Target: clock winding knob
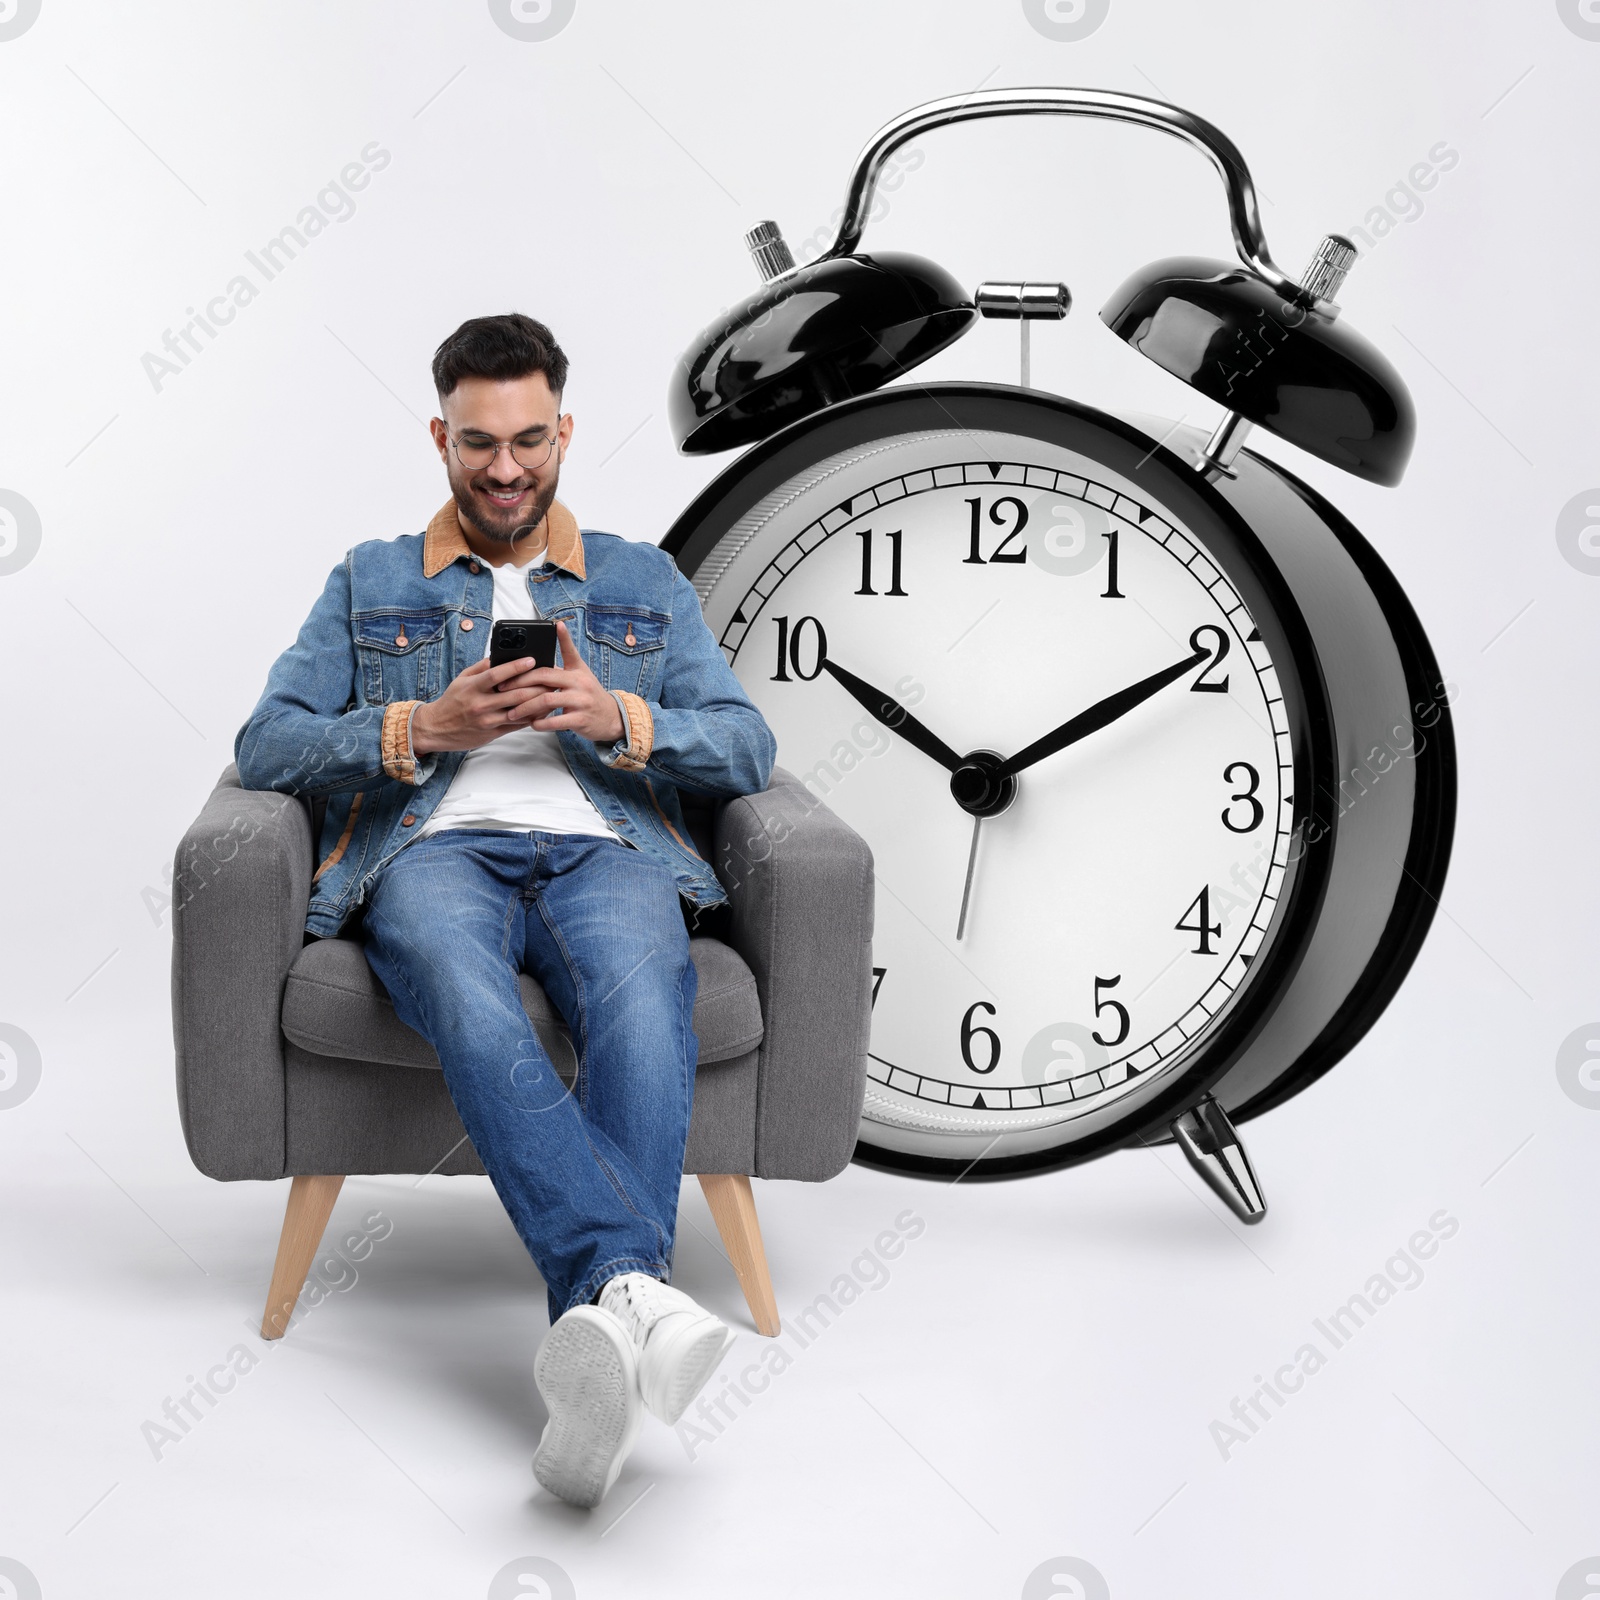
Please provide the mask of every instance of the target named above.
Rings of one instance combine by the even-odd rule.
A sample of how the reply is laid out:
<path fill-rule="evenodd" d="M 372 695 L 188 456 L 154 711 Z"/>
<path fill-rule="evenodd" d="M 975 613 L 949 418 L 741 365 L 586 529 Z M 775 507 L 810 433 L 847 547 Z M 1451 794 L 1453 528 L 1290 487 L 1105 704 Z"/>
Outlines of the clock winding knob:
<path fill-rule="evenodd" d="M 1318 301 L 1330 303 L 1355 263 L 1358 254 L 1352 242 L 1340 235 L 1330 234 L 1322 239 L 1301 279 L 1301 287 Z"/>
<path fill-rule="evenodd" d="M 745 233 L 744 241 L 764 282 L 771 282 L 796 269 L 796 263 L 776 221 L 764 220 Z"/>

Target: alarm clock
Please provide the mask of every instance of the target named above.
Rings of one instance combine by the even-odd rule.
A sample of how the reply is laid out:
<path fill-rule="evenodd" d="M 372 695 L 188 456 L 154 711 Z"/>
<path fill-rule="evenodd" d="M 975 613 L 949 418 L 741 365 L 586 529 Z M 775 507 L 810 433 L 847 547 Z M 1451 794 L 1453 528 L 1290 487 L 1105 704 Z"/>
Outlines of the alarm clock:
<path fill-rule="evenodd" d="M 771 222 L 746 236 L 766 285 L 701 333 L 675 373 L 668 405 L 684 453 L 747 447 L 684 511 L 662 542 L 695 586 L 708 626 L 777 737 L 779 761 L 869 842 L 876 870 L 868 1076 L 855 1160 L 907 1174 L 988 1179 L 1045 1171 L 1125 1147 L 1173 1139 L 1238 1216 L 1254 1222 L 1266 1205 L 1237 1127 L 1305 1088 L 1354 1048 L 1396 992 L 1424 939 L 1448 868 L 1456 784 L 1448 692 L 1415 611 L 1377 552 L 1326 498 L 1243 440 L 1257 425 L 1371 482 L 1398 483 L 1414 440 L 1414 409 L 1399 374 L 1341 315 L 1334 297 L 1356 253 L 1331 235 L 1298 281 L 1269 257 L 1244 159 L 1218 128 L 1168 103 L 1106 91 L 1048 87 L 984 92 L 920 106 L 881 128 L 857 158 L 836 242 L 816 263 L 798 267 Z M 859 250 L 877 176 L 900 144 L 972 117 L 1062 113 L 1132 122 L 1184 139 L 1211 159 L 1225 186 L 1239 263 L 1176 257 L 1135 272 L 1100 312 L 1114 334 L 1224 408 L 1211 431 L 1097 408 L 1028 385 L 1030 324 L 1066 316 L 1071 294 L 1061 283 L 985 283 L 971 293 L 925 258 Z M 1018 321 L 1022 383 L 891 383 L 959 337 L 981 314 Z"/>

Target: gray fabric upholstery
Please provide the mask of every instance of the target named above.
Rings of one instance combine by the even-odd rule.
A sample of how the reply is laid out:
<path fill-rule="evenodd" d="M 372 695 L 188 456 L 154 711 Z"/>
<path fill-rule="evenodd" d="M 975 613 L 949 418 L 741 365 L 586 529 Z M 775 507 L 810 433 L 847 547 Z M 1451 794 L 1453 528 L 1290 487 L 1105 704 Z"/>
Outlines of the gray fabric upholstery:
<path fill-rule="evenodd" d="M 309 818 L 299 800 L 273 793 L 243 790 L 231 765 L 177 849 L 174 872 L 172 997 L 180 1115 L 191 1155 L 200 1170 L 218 1178 L 277 1178 L 285 1173 L 283 1040 L 278 1020 L 285 977 L 300 952 L 313 865 Z"/>
<path fill-rule="evenodd" d="M 438 1069 L 438 1058 L 427 1041 L 396 1017 L 390 997 L 367 962 L 362 944 L 351 939 L 317 940 L 303 950 L 288 974 L 282 1009 L 282 1030 L 289 1040 L 313 1054 L 400 1066 Z M 699 982 L 693 1018 L 702 1064 L 718 1062 L 753 1051 L 762 1038 L 762 1017 L 755 981 L 744 961 L 733 949 L 717 940 L 696 937 L 689 943 Z M 521 998 L 531 1024 L 562 1075 L 570 1080 L 576 1064 L 564 1023 L 534 978 L 521 976 Z"/>
<path fill-rule="evenodd" d="M 480 1174 L 484 1171 L 459 1119 L 440 1072 L 406 1071 L 361 1061 L 314 1055 L 289 1042 L 286 1046 L 287 1171 L 291 1173 L 395 1173 Z"/>
<path fill-rule="evenodd" d="M 197 1168 L 216 1179 L 271 1179 L 300 1173 L 481 1173 L 426 1042 L 397 1020 L 358 943 L 342 939 L 302 943 L 313 860 L 306 808 L 294 798 L 241 789 L 230 766 L 177 850 L 174 902 L 173 1013 L 179 1100 L 185 1137 Z M 821 1181 L 838 1173 L 850 1160 L 866 1082 L 873 891 L 871 855 L 864 842 L 786 771 L 776 769 L 768 792 L 705 810 L 695 837 L 704 851 L 715 829 L 714 865 L 731 898 L 727 941 L 690 939 L 701 983 L 694 1019 L 702 1044 L 684 1170 Z M 569 1039 L 536 982 L 524 979 L 523 1004 L 564 1079 L 576 1071 Z"/>
<path fill-rule="evenodd" d="M 874 909 L 873 859 L 866 843 L 793 775 L 778 767 L 765 794 L 727 801 L 717 820 L 714 865 L 733 903 L 729 939 L 755 975 L 767 1024 L 761 1051 L 755 1141 L 755 1175 L 823 1179 L 843 1170 L 854 1148 L 866 1084 L 865 1065 L 870 1032 L 871 950 Z"/>
<path fill-rule="evenodd" d="M 451 1103 L 442 1072 L 404 1071 L 360 1061 L 313 1055 L 291 1042 L 286 1046 L 287 1168 L 290 1172 L 482 1174 L 483 1169 Z M 697 1070 L 685 1165 L 685 1172 L 750 1173 L 753 1166 L 758 1055 L 753 1053 Z M 563 1078 L 570 1083 L 573 1063 L 569 1049 Z"/>

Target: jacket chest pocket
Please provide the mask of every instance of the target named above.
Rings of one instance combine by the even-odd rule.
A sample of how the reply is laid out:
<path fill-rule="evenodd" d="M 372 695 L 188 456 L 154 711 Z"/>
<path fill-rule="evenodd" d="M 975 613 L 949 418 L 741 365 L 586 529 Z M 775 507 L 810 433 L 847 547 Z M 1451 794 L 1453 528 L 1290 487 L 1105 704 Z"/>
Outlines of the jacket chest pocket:
<path fill-rule="evenodd" d="M 429 610 L 391 610 L 363 613 L 353 618 L 353 636 L 358 658 L 363 697 L 370 704 L 387 704 L 399 700 L 435 698 L 441 691 L 446 612 L 441 608 Z"/>
<path fill-rule="evenodd" d="M 584 625 L 590 666 L 604 686 L 644 695 L 659 677 L 670 619 L 664 614 L 641 608 L 592 604 L 586 608 Z"/>

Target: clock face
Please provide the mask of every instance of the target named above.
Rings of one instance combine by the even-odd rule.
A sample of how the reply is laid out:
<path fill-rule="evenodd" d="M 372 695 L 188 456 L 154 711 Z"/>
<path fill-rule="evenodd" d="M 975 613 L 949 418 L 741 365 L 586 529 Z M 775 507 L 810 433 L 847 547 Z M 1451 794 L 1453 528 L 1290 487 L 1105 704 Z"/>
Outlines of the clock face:
<path fill-rule="evenodd" d="M 1294 740 L 1276 667 L 1258 624 L 1218 551 L 1153 497 L 1149 472 L 1134 481 L 1063 445 L 1006 433 L 950 429 L 876 440 L 814 464 L 751 507 L 701 560 L 694 577 L 712 633 L 778 739 L 778 760 L 871 844 L 876 872 L 872 1034 L 862 1139 L 886 1150 L 969 1159 L 1044 1150 L 1116 1123 L 1196 1065 L 1259 971 L 1295 875 Z"/>

